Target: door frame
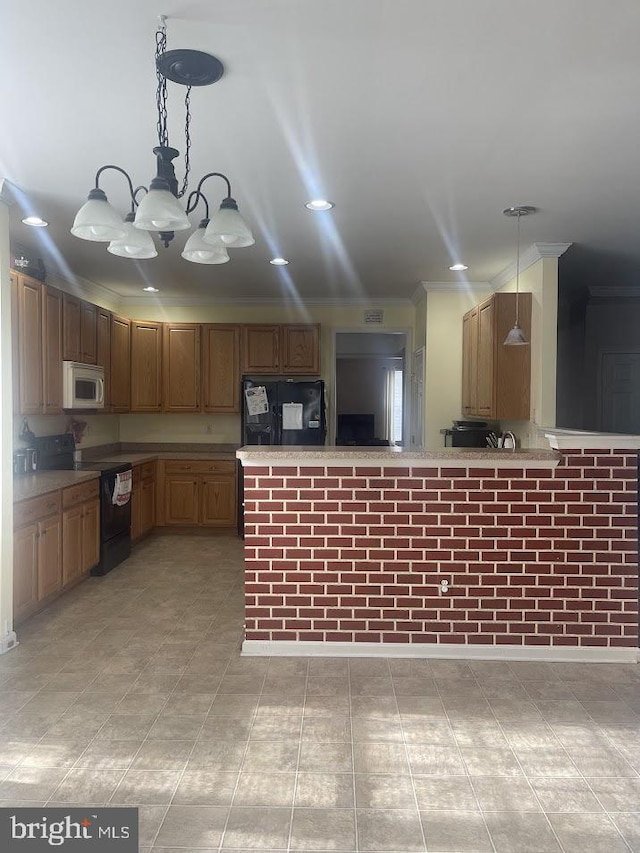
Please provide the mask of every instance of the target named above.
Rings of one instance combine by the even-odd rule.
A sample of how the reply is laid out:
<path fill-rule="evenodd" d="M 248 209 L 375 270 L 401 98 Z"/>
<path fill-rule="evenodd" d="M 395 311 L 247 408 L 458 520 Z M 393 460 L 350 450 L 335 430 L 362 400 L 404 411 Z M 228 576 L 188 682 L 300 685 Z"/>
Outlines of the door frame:
<path fill-rule="evenodd" d="M 409 428 L 409 421 L 411 413 L 410 398 L 410 378 L 411 366 L 410 361 L 413 351 L 413 331 L 411 327 L 387 326 L 364 327 L 360 326 L 352 327 L 336 327 L 332 329 L 331 344 L 331 366 L 329 378 L 331 385 L 330 394 L 327 394 L 327 406 L 330 407 L 327 413 L 327 436 L 329 444 L 335 445 L 337 423 L 337 334 L 403 334 L 405 341 L 404 368 L 403 373 L 403 447 L 408 448 Z"/>

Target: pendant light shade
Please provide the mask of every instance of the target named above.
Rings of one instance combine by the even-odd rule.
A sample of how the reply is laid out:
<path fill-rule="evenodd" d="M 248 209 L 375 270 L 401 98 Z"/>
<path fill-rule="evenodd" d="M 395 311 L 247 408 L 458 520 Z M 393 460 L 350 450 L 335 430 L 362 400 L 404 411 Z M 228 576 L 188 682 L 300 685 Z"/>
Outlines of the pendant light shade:
<path fill-rule="evenodd" d="M 76 215 L 71 231 L 74 236 L 90 241 L 105 242 L 119 239 L 125 235 L 125 225 L 121 217 L 109 203 L 105 194 L 101 189 L 95 188 L 89 192 L 88 200 L 80 209 Z"/>
<path fill-rule="evenodd" d="M 167 189 L 155 189 L 152 182 L 151 188 L 141 201 L 136 212 L 134 223 L 136 228 L 155 232 L 177 231 L 189 229 L 191 224 L 179 200 Z"/>
<path fill-rule="evenodd" d="M 185 245 L 181 256 L 190 262 L 204 264 L 219 264 L 226 263 L 230 259 L 225 246 L 220 239 L 217 245 L 211 243 L 204 240 L 205 229 L 209 223 L 209 219 L 203 219 L 197 229 L 190 237 Z"/>
<path fill-rule="evenodd" d="M 515 319 L 514 326 L 509 332 L 503 343 L 504 346 L 525 346 L 530 344 L 519 323 L 519 285 L 520 263 L 520 220 L 522 216 L 530 215 L 536 212 L 536 208 L 532 206 L 519 206 L 517 207 L 510 207 L 502 211 L 504 215 L 510 217 L 515 217 L 517 221 L 516 272 L 516 280 Z"/>
<path fill-rule="evenodd" d="M 107 251 L 115 255 L 131 259 L 148 259 L 156 257 L 158 254 L 154 243 L 149 233 L 134 227 L 134 213 L 129 213 L 125 219 L 124 225 L 125 231 L 124 236 L 117 240 L 112 241 L 107 248 Z"/>
<path fill-rule="evenodd" d="M 220 240 L 230 248 L 241 248 L 253 245 L 255 241 L 251 231 L 239 212 L 235 200 L 229 197 L 221 203 L 220 208 L 211 219 L 206 229 L 204 240 L 214 244 Z"/>

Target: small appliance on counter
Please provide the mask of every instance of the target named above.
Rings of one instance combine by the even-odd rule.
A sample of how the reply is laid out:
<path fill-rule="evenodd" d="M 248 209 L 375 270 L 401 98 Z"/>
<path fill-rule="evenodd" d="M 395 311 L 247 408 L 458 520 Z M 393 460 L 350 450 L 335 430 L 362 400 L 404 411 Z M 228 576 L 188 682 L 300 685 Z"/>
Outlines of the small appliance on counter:
<path fill-rule="evenodd" d="M 19 475 L 36 472 L 37 468 L 37 451 L 33 446 L 16 450 L 13 454 L 13 474 Z"/>
<path fill-rule="evenodd" d="M 452 427 L 439 431 L 443 434 L 445 447 L 487 447 L 489 438 L 497 431 L 499 434 L 499 428 L 494 424 L 492 425 L 485 421 L 461 420 L 454 420 Z"/>
<path fill-rule="evenodd" d="M 107 460 L 73 461 L 77 458 L 73 433 L 35 438 L 34 443 L 37 454 L 37 470 L 85 470 L 100 472 L 100 562 L 91 571 L 91 575 L 104 575 L 129 557 L 131 550 L 131 507 L 130 496 L 132 467 L 130 463 L 114 463 Z"/>

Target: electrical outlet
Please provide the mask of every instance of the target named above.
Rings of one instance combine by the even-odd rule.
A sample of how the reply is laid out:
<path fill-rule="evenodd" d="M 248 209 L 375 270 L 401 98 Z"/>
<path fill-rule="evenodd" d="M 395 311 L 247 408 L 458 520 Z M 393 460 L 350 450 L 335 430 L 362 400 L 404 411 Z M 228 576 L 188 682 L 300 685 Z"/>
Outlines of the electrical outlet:
<path fill-rule="evenodd" d="M 212 435 L 213 433 L 213 426 L 210 424 L 206 424 L 205 429 L 204 431 L 206 435 Z"/>

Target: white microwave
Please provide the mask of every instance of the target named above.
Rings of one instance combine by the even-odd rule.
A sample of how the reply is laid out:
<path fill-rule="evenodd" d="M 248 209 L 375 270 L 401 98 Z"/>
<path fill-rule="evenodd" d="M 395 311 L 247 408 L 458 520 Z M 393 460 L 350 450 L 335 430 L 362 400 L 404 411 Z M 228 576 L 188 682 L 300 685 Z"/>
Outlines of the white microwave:
<path fill-rule="evenodd" d="M 71 410 L 90 409 L 104 409 L 104 369 L 100 366 L 69 361 L 63 361 L 63 408 Z"/>

